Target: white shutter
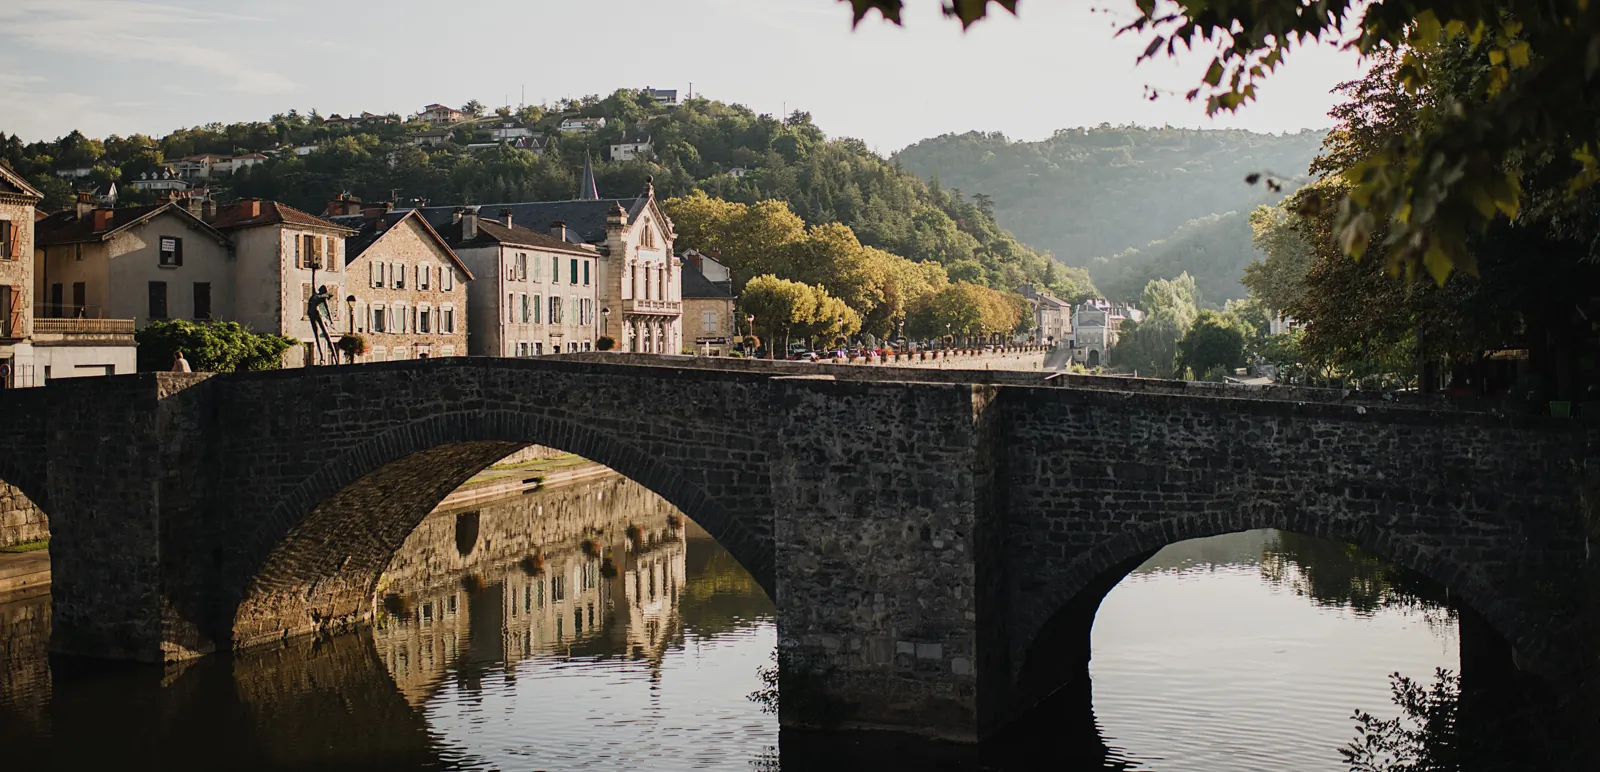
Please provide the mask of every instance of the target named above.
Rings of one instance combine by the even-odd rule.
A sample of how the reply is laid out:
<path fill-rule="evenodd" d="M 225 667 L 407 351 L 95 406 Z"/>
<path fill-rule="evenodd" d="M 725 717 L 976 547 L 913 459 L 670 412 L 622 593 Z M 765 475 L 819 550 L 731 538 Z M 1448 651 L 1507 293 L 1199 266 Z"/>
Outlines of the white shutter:
<path fill-rule="evenodd" d="M 380 286 L 378 268 L 378 263 L 369 263 L 369 286 L 374 287 Z"/>

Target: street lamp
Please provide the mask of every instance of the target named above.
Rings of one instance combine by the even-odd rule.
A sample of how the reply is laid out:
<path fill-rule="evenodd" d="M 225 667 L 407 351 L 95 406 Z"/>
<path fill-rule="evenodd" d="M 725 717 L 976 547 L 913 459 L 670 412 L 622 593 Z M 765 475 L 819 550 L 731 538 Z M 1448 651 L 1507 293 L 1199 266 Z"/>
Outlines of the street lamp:
<path fill-rule="evenodd" d="M 947 350 L 953 342 L 953 336 L 951 331 L 952 323 L 946 323 L 947 333 L 944 343 Z"/>
<path fill-rule="evenodd" d="M 610 311 L 609 307 L 602 307 L 600 310 L 603 320 L 602 335 L 608 335 L 608 324 Z"/>
<path fill-rule="evenodd" d="M 750 344 L 750 338 L 754 338 L 753 325 L 755 317 L 753 314 L 748 314 L 744 317 L 747 322 L 748 337 L 744 342 L 745 355 L 754 359 L 755 353 Z"/>

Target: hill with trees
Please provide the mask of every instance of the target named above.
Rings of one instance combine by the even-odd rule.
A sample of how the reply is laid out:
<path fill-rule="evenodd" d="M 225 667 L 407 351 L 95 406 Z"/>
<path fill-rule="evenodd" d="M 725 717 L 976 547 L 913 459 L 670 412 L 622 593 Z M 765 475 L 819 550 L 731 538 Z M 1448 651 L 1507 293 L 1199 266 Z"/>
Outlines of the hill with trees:
<path fill-rule="evenodd" d="M 1248 248 L 1250 232 L 1245 216 L 1258 205 L 1276 203 L 1282 193 L 1244 182 L 1251 173 L 1271 172 L 1291 183 L 1304 175 L 1325 134 L 1314 130 L 1276 136 L 1235 131 L 1101 126 L 1058 130 L 1053 137 L 1037 142 L 1014 141 L 999 133 L 949 134 L 915 143 L 892 156 L 894 161 L 938 187 L 959 192 L 995 215 L 996 221 L 1032 247 L 1048 251 L 1068 266 L 1085 266 L 1110 297 L 1134 301 L 1150 279 L 1173 279 L 1186 270 L 1198 280 L 1204 300 L 1214 305 L 1245 294 L 1238 283 L 1243 265 L 1257 256 L 1251 251 L 1234 254 L 1240 244 Z M 1204 254 L 1192 260 L 1181 249 L 1202 248 Z"/>
<path fill-rule="evenodd" d="M 54 141 L 28 143 L 0 132 L 0 159 L 42 187 L 48 209 L 68 206 L 74 187 L 54 174 L 63 169 L 90 169 L 77 185 L 128 182 L 172 159 L 202 153 L 233 155 L 262 151 L 272 158 L 221 180 L 220 198 L 255 197 L 279 200 L 316 213 L 341 192 L 372 201 L 480 204 L 524 200 L 561 200 L 575 196 L 577 173 L 587 156 L 595 157 L 599 193 L 604 197 L 634 197 L 652 180 L 660 198 L 683 196 L 699 191 L 734 203 L 783 202 L 808 225 L 847 224 L 863 245 L 944 267 L 952 280 L 1008 290 L 1038 284 L 1069 298 L 1093 293 L 1084 270 L 1068 270 L 1014 238 L 999 225 L 984 200 L 928 184 L 851 138 L 830 138 L 802 111 L 780 119 L 737 105 L 696 97 L 674 106 L 660 105 L 636 90 L 619 90 L 612 94 L 488 113 L 476 102 L 465 106 L 472 118 L 456 125 L 439 146 L 417 146 L 412 139 L 429 126 L 414 120 L 352 124 L 313 112 L 288 111 L 265 121 L 195 127 L 158 138 L 137 135 L 96 140 L 75 132 Z M 550 146 L 542 153 L 493 141 L 488 130 L 506 119 L 527 125 Z M 654 152 L 633 160 L 610 160 L 610 146 L 625 136 L 648 136 Z M 562 133 L 558 124 L 569 117 L 605 117 L 607 125 L 592 134 Z M 124 203 L 139 203 L 143 197 L 121 185 Z"/>

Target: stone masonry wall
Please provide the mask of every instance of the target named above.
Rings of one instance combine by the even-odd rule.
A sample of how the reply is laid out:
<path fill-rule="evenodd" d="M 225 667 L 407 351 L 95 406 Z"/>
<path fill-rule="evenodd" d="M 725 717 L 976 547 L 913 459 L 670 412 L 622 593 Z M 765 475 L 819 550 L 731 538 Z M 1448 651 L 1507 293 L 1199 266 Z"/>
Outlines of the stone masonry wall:
<path fill-rule="evenodd" d="M 49 534 L 48 520 L 42 509 L 35 505 L 20 489 L 0 481 L 0 547 L 8 546 L 48 538 Z"/>
<path fill-rule="evenodd" d="M 1563 626 L 1575 616 L 1559 595 L 1539 588 L 1562 586 L 1584 563 L 1577 465 L 1596 435 L 1571 422 L 1325 405 L 1042 389 L 1006 389 L 1002 395 L 1006 438 L 999 463 L 1005 470 L 1005 562 L 988 570 L 1009 572 L 1008 664 L 1021 708 L 1056 686 L 1037 667 L 1055 642 L 1034 640 L 1049 619 L 1109 571 L 1127 571 L 1130 560 L 1176 541 L 1251 529 L 1276 528 L 1348 542 L 1431 577 L 1485 616 L 1533 669 L 1558 686 L 1575 673 L 1570 631 Z"/>

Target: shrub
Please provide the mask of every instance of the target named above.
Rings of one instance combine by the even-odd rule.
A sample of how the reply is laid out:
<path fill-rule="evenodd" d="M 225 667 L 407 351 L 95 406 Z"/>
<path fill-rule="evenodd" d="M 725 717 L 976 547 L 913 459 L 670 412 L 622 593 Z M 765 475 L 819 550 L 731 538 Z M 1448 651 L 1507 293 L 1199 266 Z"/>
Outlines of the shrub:
<path fill-rule="evenodd" d="M 614 349 L 616 345 L 615 339 L 609 336 L 600 336 L 596 342 L 596 351 L 610 351 Z"/>
<path fill-rule="evenodd" d="M 367 344 L 363 336 L 352 333 L 343 335 L 336 345 L 346 357 L 349 362 L 353 363 L 356 357 L 364 355 L 368 352 Z"/>
<path fill-rule="evenodd" d="M 236 322 L 194 322 L 186 320 L 155 321 L 136 332 L 138 369 L 142 371 L 165 371 L 171 368 L 175 354 L 181 351 L 194 371 L 222 373 L 251 370 L 272 370 L 282 368 L 282 354 L 299 343 L 293 339 L 273 334 L 255 334 Z"/>

